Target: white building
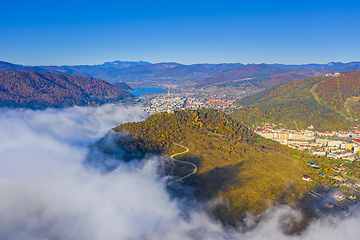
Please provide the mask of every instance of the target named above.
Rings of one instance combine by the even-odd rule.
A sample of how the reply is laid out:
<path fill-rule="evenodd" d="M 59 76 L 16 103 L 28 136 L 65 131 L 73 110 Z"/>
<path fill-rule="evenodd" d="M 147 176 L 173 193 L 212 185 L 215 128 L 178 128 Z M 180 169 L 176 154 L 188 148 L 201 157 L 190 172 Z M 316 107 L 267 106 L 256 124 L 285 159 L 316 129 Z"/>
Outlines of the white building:
<path fill-rule="evenodd" d="M 342 141 L 334 140 L 329 140 L 328 143 L 328 145 L 326 145 L 332 147 L 333 146 L 337 148 L 340 148 L 340 146 L 343 142 Z"/>

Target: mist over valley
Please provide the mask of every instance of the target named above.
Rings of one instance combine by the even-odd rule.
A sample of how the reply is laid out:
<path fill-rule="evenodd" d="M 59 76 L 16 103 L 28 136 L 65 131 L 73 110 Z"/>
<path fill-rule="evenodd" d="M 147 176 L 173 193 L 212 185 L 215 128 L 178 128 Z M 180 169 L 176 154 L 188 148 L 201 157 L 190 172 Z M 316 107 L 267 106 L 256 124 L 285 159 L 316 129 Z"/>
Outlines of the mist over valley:
<path fill-rule="evenodd" d="M 127 108 L 120 106 L 105 105 L 100 107 L 76 107 L 60 109 L 30 110 L 21 109 L 17 110 L 1 109 L 0 126 L 1 135 L 0 154 L 2 159 L 0 169 L 0 191 L 2 196 L 0 202 L 0 237 L 6 239 L 182 239 L 306 239 L 323 238 L 334 239 L 334 236 L 352 236 L 358 234 L 355 225 L 359 222 L 359 217 L 355 209 L 349 217 L 331 216 L 313 220 L 303 234 L 290 237 L 286 234 L 286 230 L 293 219 L 301 219 L 301 213 L 288 207 L 279 205 L 269 208 L 262 216 L 260 222 L 258 215 L 247 215 L 243 229 L 234 229 L 226 227 L 212 218 L 207 209 L 221 200 L 212 199 L 208 201 L 188 202 L 183 198 L 172 197 L 168 189 L 168 176 L 161 171 L 161 162 L 165 161 L 162 155 L 147 155 L 143 158 L 124 161 L 95 150 L 91 147 L 104 136 L 107 131 L 121 123 L 140 121 L 148 116 L 138 108 Z M 89 158 L 112 163 L 114 167 L 113 171 L 104 172 L 98 167 L 86 163 Z M 114 148 L 114 144 L 109 140 L 107 148 Z"/>

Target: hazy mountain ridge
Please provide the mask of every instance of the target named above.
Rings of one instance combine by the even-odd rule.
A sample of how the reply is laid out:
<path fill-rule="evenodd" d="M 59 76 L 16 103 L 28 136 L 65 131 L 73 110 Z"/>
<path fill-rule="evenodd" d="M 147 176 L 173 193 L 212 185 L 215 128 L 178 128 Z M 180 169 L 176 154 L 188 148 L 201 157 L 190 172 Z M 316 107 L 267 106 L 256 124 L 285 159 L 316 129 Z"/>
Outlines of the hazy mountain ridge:
<path fill-rule="evenodd" d="M 221 84 L 220 86 L 224 87 L 228 85 L 235 86 L 240 85 L 244 83 L 249 83 L 259 88 L 268 88 L 275 85 L 290 81 L 304 78 L 308 77 L 319 76 L 324 75 L 328 73 L 334 73 L 336 70 L 323 70 L 307 69 L 297 70 L 285 69 L 274 67 L 267 65 L 262 64 L 258 65 L 247 65 L 235 68 L 227 71 L 219 72 L 204 78 L 193 81 L 200 87 L 203 87 L 213 85 L 217 85 Z"/>
<path fill-rule="evenodd" d="M 97 65 L 51 66 L 27 67 L 4 62 L 2 66 L 0 63 L 0 70 L 9 71 L 6 69 L 13 70 L 25 70 L 45 72 L 67 74 L 89 77 L 99 78 L 113 83 L 121 81 L 129 82 L 140 81 L 165 82 L 165 83 L 174 81 L 179 82 L 205 77 L 213 73 L 233 68 L 244 64 L 237 63 L 223 64 L 199 64 L 187 65 L 171 62 L 156 63 L 152 64 L 147 62 L 139 61 L 141 62 L 114 61 L 116 62 L 107 62 L 101 65 Z M 11 69 L 6 65 L 11 65 Z"/>
<path fill-rule="evenodd" d="M 109 67 L 113 67 L 123 69 L 121 68 L 130 67 L 136 65 L 149 65 L 153 63 L 142 61 L 113 61 L 111 62 L 106 62 L 100 65 L 95 65 L 93 66 Z"/>
<path fill-rule="evenodd" d="M 337 62 L 330 62 L 326 64 L 315 64 L 317 63 L 309 64 L 292 65 L 280 64 L 270 64 L 270 65 L 281 68 L 298 70 L 305 69 L 327 70 L 332 69 L 332 70 L 341 71 L 345 71 L 360 70 L 360 62 L 351 62 L 347 63 Z"/>
<path fill-rule="evenodd" d="M 91 65 L 63 66 L 43 66 L 41 67 L 53 73 L 59 73 L 79 75 L 84 76 L 88 76 L 96 78 L 102 79 L 109 82 L 114 83 L 122 81 L 131 81 L 135 79 L 145 79 L 150 77 L 154 74 L 160 71 L 181 65 L 177 63 L 171 63 L 141 64 L 137 62 L 139 64 L 131 64 L 127 67 L 118 67 L 121 65 L 110 64 L 112 63 L 107 64 L 105 63 L 102 65 Z"/>
<path fill-rule="evenodd" d="M 204 64 L 198 64 L 186 65 L 173 62 L 152 63 L 141 61 L 136 62 L 128 61 L 114 61 L 96 65 L 54 66 L 39 66 L 35 67 L 18 65 L 4 62 L 0 62 L 0 70 L 6 71 L 17 70 L 24 70 L 75 75 L 86 77 L 92 77 L 102 79 L 109 82 L 114 83 L 122 81 L 135 86 L 142 85 L 157 86 L 170 83 L 177 84 L 184 84 L 192 87 L 196 86 L 201 87 L 230 82 L 235 81 L 241 81 L 245 78 L 251 78 L 251 84 L 258 84 L 260 88 L 265 88 L 288 81 L 305 77 L 310 77 L 332 72 L 341 71 L 356 70 L 360 69 L 360 62 L 317 64 L 291 65 L 281 64 L 249 64 L 245 65 L 240 63 Z"/>
<path fill-rule="evenodd" d="M 178 81 L 184 81 L 196 79 L 207 76 L 214 73 L 219 72 L 237 67 L 237 66 L 241 66 L 244 64 L 236 63 L 230 64 L 200 64 L 186 65 L 182 65 L 169 69 L 167 69 L 161 72 L 154 75 L 155 78 L 169 78 L 178 79 Z"/>
<path fill-rule="evenodd" d="M 33 71 L 42 72 L 46 72 L 47 70 L 40 67 L 39 67 L 33 66 L 35 67 L 30 66 L 26 66 L 18 65 L 2 61 L 0 61 L 0 71 Z"/>
<path fill-rule="evenodd" d="M 57 107 L 63 107 L 77 105 L 81 106 L 90 105 L 96 105 L 106 103 L 115 102 L 127 98 L 131 98 L 130 94 L 122 90 L 111 85 L 103 80 L 72 75 L 66 75 L 25 71 L 0 71 L 0 103 L 1 107 L 19 107 L 34 108 Z"/>
<path fill-rule="evenodd" d="M 226 70 L 242 64 L 202 64 L 184 65 L 176 63 L 156 63 L 158 64 L 149 65 L 135 66 L 128 68 L 124 68 L 119 74 L 118 79 L 122 79 L 120 80 L 131 83 L 136 82 L 159 83 L 157 84 L 166 83 L 181 83 L 186 81 L 195 79 L 207 76 L 215 72 Z"/>
<path fill-rule="evenodd" d="M 205 86 L 210 85 L 217 84 L 234 80 L 241 80 L 245 78 L 248 78 L 263 77 L 287 72 L 287 70 L 282 69 L 270 66 L 263 64 L 259 64 L 261 65 L 249 65 L 237 67 L 233 69 L 226 71 L 216 73 L 208 77 L 196 80 L 195 82 L 200 86 Z"/>

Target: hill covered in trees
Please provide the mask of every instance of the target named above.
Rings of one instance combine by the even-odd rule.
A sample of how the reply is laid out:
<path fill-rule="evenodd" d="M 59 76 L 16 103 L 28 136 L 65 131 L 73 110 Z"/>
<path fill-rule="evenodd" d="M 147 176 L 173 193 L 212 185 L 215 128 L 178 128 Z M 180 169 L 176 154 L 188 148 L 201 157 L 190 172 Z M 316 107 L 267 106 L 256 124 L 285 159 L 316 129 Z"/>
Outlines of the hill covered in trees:
<path fill-rule="evenodd" d="M 215 73 L 207 77 L 187 82 L 183 84 L 185 88 L 197 88 L 204 93 L 213 94 L 237 96 L 252 95 L 279 84 L 303 78 L 321 76 L 326 74 L 336 72 L 333 70 L 323 70 L 307 69 L 293 70 L 289 68 L 280 68 L 266 64 L 250 65 L 241 66 L 233 69 Z"/>
<path fill-rule="evenodd" d="M 295 80 L 302 79 L 310 77 L 322 76 L 328 73 L 333 73 L 333 70 L 316 70 L 312 69 L 294 70 L 283 70 L 286 72 L 273 75 L 261 74 L 262 70 L 261 68 L 248 72 L 248 67 L 253 68 L 255 66 L 247 65 L 237 72 L 237 74 L 217 73 L 205 79 L 195 80 L 198 81 L 206 81 L 202 83 L 207 85 L 203 87 L 203 91 L 211 93 L 222 92 L 228 92 L 233 95 L 239 95 L 235 93 L 241 91 L 250 95 L 254 94 L 274 86 L 287 82 Z M 210 81 L 208 82 L 205 80 L 216 76 L 215 82 Z M 240 75 L 244 78 L 239 79 Z M 194 85 L 195 87 L 199 87 L 198 85 Z M 238 91 L 233 91 L 236 89 Z"/>
<path fill-rule="evenodd" d="M 94 105 L 119 101 L 132 96 L 130 94 L 102 80 L 87 77 L 83 77 L 71 75 L 67 75 L 44 73 L 29 71 L 0 71 L 0 107 L 17 107 L 34 108 L 57 107 L 63 107 L 77 105 L 81 106 Z"/>
<path fill-rule="evenodd" d="M 177 152 L 181 152 L 184 150 L 174 143 L 180 144 L 188 148 L 189 152 L 175 158 L 193 163 L 198 166 L 198 172 L 190 177 L 183 180 L 183 184 L 194 187 L 197 199 L 209 199 L 220 197 L 227 203 L 218 206 L 211 211 L 214 216 L 225 223 L 233 225 L 243 217 L 247 211 L 254 212 L 263 212 L 270 205 L 276 203 L 286 203 L 296 205 L 313 186 L 311 183 L 301 180 L 301 174 L 307 174 L 316 178 L 311 169 L 305 166 L 309 157 L 298 151 L 289 149 L 273 141 L 264 139 L 223 113 L 210 109 L 204 109 L 195 111 L 177 111 L 172 114 L 165 113 L 153 115 L 142 122 L 136 123 L 127 123 L 114 128 L 115 133 L 122 135 L 127 132 L 126 139 L 120 138 L 116 141 L 126 152 L 125 159 L 130 159 L 134 157 L 140 158 L 147 153 L 170 155 Z M 181 164 L 175 167 L 174 175 L 183 176 L 194 170 Z"/>
<path fill-rule="evenodd" d="M 280 85 L 264 91 L 252 96 L 239 100 L 238 104 L 244 107 L 234 114 L 238 120 L 250 125 L 256 124 L 261 125 L 265 123 L 283 124 L 287 128 L 304 129 L 312 125 L 316 130 L 343 130 L 350 129 L 353 125 L 357 125 L 360 118 L 360 105 L 359 101 L 360 93 L 360 71 L 351 71 L 349 72 L 342 72 L 339 74 L 332 74 L 328 76 L 315 77 L 298 80 Z"/>
<path fill-rule="evenodd" d="M 123 82 L 118 82 L 114 84 L 114 86 L 125 91 L 132 91 L 135 90 L 130 87 L 130 86 Z"/>

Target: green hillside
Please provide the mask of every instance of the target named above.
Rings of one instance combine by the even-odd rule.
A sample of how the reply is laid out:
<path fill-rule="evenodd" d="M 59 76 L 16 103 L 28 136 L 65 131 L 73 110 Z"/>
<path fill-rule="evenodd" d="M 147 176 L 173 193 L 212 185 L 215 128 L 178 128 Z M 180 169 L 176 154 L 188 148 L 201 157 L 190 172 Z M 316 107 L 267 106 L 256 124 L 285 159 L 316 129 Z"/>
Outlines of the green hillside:
<path fill-rule="evenodd" d="M 245 211 L 262 212 L 270 205 L 276 202 L 295 204 L 315 185 L 300 179 L 302 174 L 308 174 L 315 178 L 316 174 L 304 164 L 312 157 L 306 156 L 295 150 L 291 150 L 273 141 L 264 139 L 230 118 L 229 116 L 214 110 L 207 109 L 194 111 L 177 111 L 171 115 L 167 113 L 152 115 L 143 122 L 135 123 L 127 123 L 114 128 L 115 133 L 126 131 L 130 134 L 126 140 L 118 140 L 117 144 L 122 145 L 129 157 L 134 157 L 133 152 L 139 152 L 144 154 L 149 152 L 168 155 L 184 150 L 174 143 L 181 144 L 189 149 L 188 153 L 175 157 L 181 160 L 191 162 L 197 165 L 199 171 L 182 182 L 195 188 L 197 198 L 208 198 L 221 197 L 230 204 L 218 207 L 212 212 L 216 217 L 227 223 L 233 224 L 244 216 Z M 191 167 L 179 166 L 175 170 L 175 175 L 181 176 L 192 171 Z"/>
<path fill-rule="evenodd" d="M 357 124 L 360 111 L 359 96 L 360 98 L 360 71 L 352 71 L 350 72 L 343 72 L 338 76 L 326 76 L 310 78 L 290 82 L 277 86 L 241 100 L 236 103 L 244 107 L 234 114 L 236 118 L 240 121 L 250 125 L 256 124 L 261 125 L 268 123 L 281 124 L 287 128 L 300 129 L 304 129 L 312 125 L 317 130 L 346 130 Z"/>

